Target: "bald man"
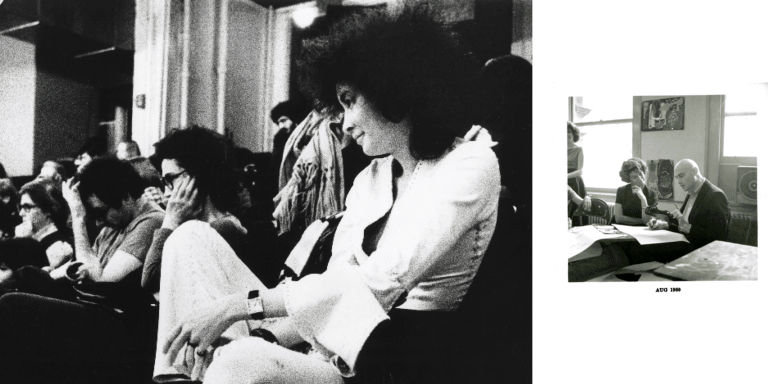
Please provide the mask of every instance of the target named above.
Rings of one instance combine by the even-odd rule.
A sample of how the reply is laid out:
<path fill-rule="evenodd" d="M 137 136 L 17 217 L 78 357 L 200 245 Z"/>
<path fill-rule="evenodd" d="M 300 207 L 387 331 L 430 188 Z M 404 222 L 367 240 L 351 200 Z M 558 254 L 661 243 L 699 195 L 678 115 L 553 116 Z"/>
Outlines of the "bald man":
<path fill-rule="evenodd" d="M 118 144 L 116 153 L 116 157 L 121 160 L 130 160 L 134 158 L 139 157 L 141 154 L 138 144 L 134 141 L 125 141 Z"/>
<path fill-rule="evenodd" d="M 668 229 L 672 231 L 683 233 L 694 249 L 707 244 L 715 240 L 726 240 L 727 232 L 730 221 L 730 211 L 727 199 L 723 191 L 704 178 L 698 166 L 693 160 L 685 159 L 677 163 L 675 167 L 675 176 L 680 186 L 687 194 L 682 207 L 682 213 L 679 209 L 671 212 L 673 216 L 669 222 L 655 219 L 648 222 L 648 226 L 652 229 Z"/>

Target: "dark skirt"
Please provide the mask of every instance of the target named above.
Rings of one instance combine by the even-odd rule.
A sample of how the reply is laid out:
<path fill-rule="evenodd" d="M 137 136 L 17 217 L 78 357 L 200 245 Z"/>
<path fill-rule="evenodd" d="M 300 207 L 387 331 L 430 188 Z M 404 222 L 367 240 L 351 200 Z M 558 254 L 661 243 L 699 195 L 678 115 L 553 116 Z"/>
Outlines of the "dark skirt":
<path fill-rule="evenodd" d="M 577 210 L 578 206 L 574 202 L 569 201 L 568 206 L 568 215 L 572 220 L 572 226 L 580 226 L 587 225 L 587 216 L 573 216 L 573 213 Z M 584 182 L 582 176 L 572 178 L 568 178 L 568 184 L 576 193 L 578 195 L 583 198 L 586 196 L 586 190 Z M 572 172 L 576 170 L 569 169 L 568 172 Z"/>
<path fill-rule="evenodd" d="M 389 313 L 390 320 L 379 325 L 371 334 L 360 352 L 356 368 L 357 373 L 354 377 L 345 379 L 345 383 L 354 384 L 445 383 L 467 382 L 461 377 L 468 372 L 468 363 L 472 356 L 466 349 L 467 342 L 465 336 L 470 330 L 462 329 L 457 312 L 419 311 L 395 309 Z"/>

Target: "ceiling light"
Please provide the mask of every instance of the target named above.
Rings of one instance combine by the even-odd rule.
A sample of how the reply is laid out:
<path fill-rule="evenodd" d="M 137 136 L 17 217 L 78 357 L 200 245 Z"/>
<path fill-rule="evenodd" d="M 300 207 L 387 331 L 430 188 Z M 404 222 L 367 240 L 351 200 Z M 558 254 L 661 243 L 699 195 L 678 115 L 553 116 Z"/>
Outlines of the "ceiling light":
<path fill-rule="evenodd" d="M 292 17 L 296 25 L 300 28 L 306 28 L 310 26 L 314 20 L 319 14 L 318 8 L 315 6 L 308 6 L 299 8 L 293 11 Z"/>

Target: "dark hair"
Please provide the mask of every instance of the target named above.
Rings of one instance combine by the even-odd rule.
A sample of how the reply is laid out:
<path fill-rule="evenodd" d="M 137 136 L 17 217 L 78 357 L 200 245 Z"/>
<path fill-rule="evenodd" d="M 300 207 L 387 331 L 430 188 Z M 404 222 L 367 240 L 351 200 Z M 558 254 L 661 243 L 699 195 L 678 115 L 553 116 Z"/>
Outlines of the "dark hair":
<path fill-rule="evenodd" d="M 48 266 L 49 265 L 45 250 L 39 242 L 31 238 L 14 238 L 10 239 L 0 240 L 0 263 L 4 263 L 10 269 L 14 271 L 24 266 L 29 265 L 40 267 Z"/>
<path fill-rule="evenodd" d="M 174 129 L 171 133 L 155 144 L 155 155 L 160 160 L 173 159 L 192 176 L 196 179 L 196 185 L 201 197 L 210 197 L 211 202 L 217 209 L 230 212 L 239 206 L 240 199 L 238 194 L 240 186 L 235 163 L 234 151 L 227 141 L 225 137 L 209 129 L 197 126 L 193 126 L 185 129 Z"/>
<path fill-rule="evenodd" d="M 162 189 L 163 185 L 160 172 L 156 169 L 149 159 L 142 157 L 135 157 L 125 161 L 129 163 L 136 171 L 142 179 L 142 187 L 146 189 L 148 187 L 156 187 Z"/>
<path fill-rule="evenodd" d="M 568 130 L 572 133 L 574 142 L 578 142 L 580 138 L 580 129 L 573 123 L 569 121 L 567 122 Z"/>
<path fill-rule="evenodd" d="M 14 235 L 15 227 L 23 221 L 19 214 L 17 208 L 16 204 L 6 204 L 0 199 L 0 233 L 1 231 L 0 237 L 6 236 L 11 237 Z"/>
<path fill-rule="evenodd" d="M 397 14 L 391 14 L 384 8 L 366 9 L 343 18 L 331 25 L 329 35 L 304 42 L 299 64 L 300 86 L 306 97 L 314 99 L 316 109 L 328 113 L 339 113 L 342 109 L 337 99 L 336 88 L 337 84 L 347 84 L 360 91 L 387 120 L 398 122 L 407 117 L 411 120 L 410 148 L 412 155 L 418 159 L 436 158 L 443 154 L 451 145 L 456 137 L 464 134 L 471 126 L 476 79 L 480 67 L 466 50 L 458 44 L 458 38 L 436 19 L 425 3 L 414 7 L 407 6 Z"/>
<path fill-rule="evenodd" d="M 9 205 L 14 206 L 14 207 L 18 204 L 19 200 L 19 194 L 16 188 L 11 180 L 7 178 L 0 178 L 0 197 L 10 197 Z"/>
<path fill-rule="evenodd" d="M 644 174 L 647 172 L 647 165 L 642 159 L 633 157 L 623 162 L 619 175 L 622 181 L 628 183 L 630 182 L 630 173 L 634 171 L 638 171 Z"/>
<path fill-rule="evenodd" d="M 80 182 L 79 190 L 80 195 L 83 200 L 87 199 L 90 195 L 94 195 L 111 208 L 121 208 L 123 199 L 129 197 L 136 199 L 140 198 L 144 190 L 141 178 L 131 165 L 115 158 L 109 157 L 95 158 L 93 161 L 86 165 L 79 178 Z"/>
<path fill-rule="evenodd" d="M 0 179 L 7 178 L 7 173 L 2 163 L 0 163 Z"/>
<path fill-rule="evenodd" d="M 20 196 L 27 194 L 32 201 L 39 207 L 42 212 L 48 214 L 56 226 L 60 229 L 66 228 L 66 224 L 69 216 L 69 209 L 67 204 L 63 197 L 60 187 L 56 183 L 39 180 L 35 180 L 24 185 L 19 192 Z"/>
<path fill-rule="evenodd" d="M 271 111 L 270 114 L 271 120 L 276 124 L 278 123 L 278 119 L 282 116 L 286 116 L 296 125 L 302 122 L 309 112 L 309 109 L 301 102 L 293 99 L 278 103 Z"/>
<path fill-rule="evenodd" d="M 80 147 L 76 153 L 76 157 L 86 153 L 90 156 L 95 158 L 95 157 L 104 155 L 107 151 L 107 141 L 106 137 L 102 136 L 94 136 L 87 139 L 84 144 Z"/>
<path fill-rule="evenodd" d="M 514 55 L 506 55 L 489 60 L 484 66 L 480 76 L 480 87 L 479 98 L 482 102 L 480 107 L 482 114 L 477 123 L 490 131 L 495 141 L 503 142 L 505 138 L 511 139 L 512 131 L 523 136 L 531 137 L 532 109 L 532 64 L 525 59 Z M 530 148 L 530 142 L 526 145 Z"/>

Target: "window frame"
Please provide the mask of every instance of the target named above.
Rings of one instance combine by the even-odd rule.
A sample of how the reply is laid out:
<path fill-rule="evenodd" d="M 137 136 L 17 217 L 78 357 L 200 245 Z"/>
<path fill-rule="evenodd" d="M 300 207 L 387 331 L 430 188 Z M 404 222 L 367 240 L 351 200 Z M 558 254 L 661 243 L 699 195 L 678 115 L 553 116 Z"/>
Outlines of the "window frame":
<path fill-rule="evenodd" d="M 632 131 L 632 157 L 639 157 L 639 151 L 640 145 L 639 136 L 635 129 L 639 130 L 640 124 L 639 120 L 634 117 L 639 116 L 639 112 L 635 109 L 637 96 L 633 96 L 633 108 L 631 117 L 622 119 L 602 120 L 575 123 L 574 118 L 574 113 L 575 105 L 574 100 L 575 96 L 569 96 L 569 107 L 568 116 L 569 120 L 580 127 L 596 126 L 600 125 L 619 124 L 631 123 Z M 591 196 L 596 197 L 609 202 L 614 202 L 618 188 L 592 187 L 585 185 L 587 194 Z"/>

